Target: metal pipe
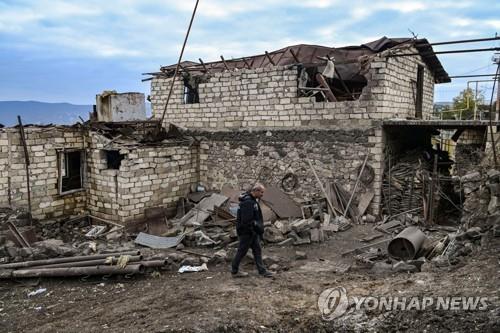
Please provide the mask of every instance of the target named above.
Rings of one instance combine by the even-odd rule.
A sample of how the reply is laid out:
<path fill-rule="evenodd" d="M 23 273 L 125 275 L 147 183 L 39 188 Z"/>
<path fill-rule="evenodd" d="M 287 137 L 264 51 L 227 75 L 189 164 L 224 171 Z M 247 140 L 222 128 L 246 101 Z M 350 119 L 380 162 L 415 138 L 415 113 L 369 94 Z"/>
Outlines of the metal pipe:
<path fill-rule="evenodd" d="M 85 261 L 97 259 L 102 259 L 106 258 L 110 256 L 129 255 L 140 255 L 140 251 L 128 251 L 126 252 L 122 252 L 103 254 L 87 256 L 80 256 L 70 257 L 56 258 L 40 260 L 19 262 L 0 265 L 0 269 L 21 268 L 37 266 L 53 264 L 71 262 Z"/>
<path fill-rule="evenodd" d="M 417 227 L 411 226 L 413 227 L 408 227 L 401 232 L 389 242 L 388 247 L 388 253 L 391 257 L 402 260 L 410 260 L 414 258 L 420 249 L 426 238 L 426 235 Z"/>
<path fill-rule="evenodd" d="M 35 266 L 36 269 L 47 268 L 52 268 L 75 267 L 84 267 L 88 266 L 107 265 L 115 265 L 118 261 L 118 257 L 112 257 L 111 262 L 108 262 L 108 258 L 90 260 L 86 261 L 81 261 L 61 263 L 55 264 Z M 144 258 L 141 254 L 136 256 L 131 256 L 128 258 L 128 262 L 139 262 Z"/>
<path fill-rule="evenodd" d="M 500 51 L 500 47 L 496 47 L 492 48 L 473 49 L 465 50 L 458 50 L 440 51 L 426 52 L 418 53 L 420 52 L 415 53 L 399 54 L 392 54 L 386 56 L 388 57 L 395 57 L 414 56 L 419 55 L 424 56 L 440 54 L 447 54 L 462 53 L 481 52 L 496 51 Z"/>
<path fill-rule="evenodd" d="M 437 45 L 441 45 L 458 44 L 462 43 L 481 42 L 488 41 L 499 40 L 500 38 L 500 36 L 494 36 L 496 37 L 484 38 L 476 39 L 460 40 L 450 41 L 442 42 L 430 43 L 428 44 L 434 46 Z"/>
<path fill-rule="evenodd" d="M 177 75 L 185 48 L 190 32 L 194 19 L 196 11 L 198 6 L 199 0 L 197 0 L 193 11 L 187 32 L 185 36 L 184 42 L 178 59 L 176 69 L 175 67 L 175 72 L 172 80 L 167 98 L 161 118 L 159 123 L 158 130 L 160 129 L 163 124 L 163 122 L 168 106 L 173 90 Z"/>
<path fill-rule="evenodd" d="M 482 77 L 496 77 L 497 74 L 481 74 L 477 75 L 463 75 L 449 76 L 449 78 L 465 78 Z"/>
<path fill-rule="evenodd" d="M 129 274 L 144 273 L 145 269 L 143 265 L 137 264 L 132 265 L 128 265 L 123 268 L 119 268 L 118 266 L 107 266 L 103 265 L 86 267 L 75 267 L 53 268 L 38 269 L 34 268 L 19 270 L 14 270 L 0 274 L 0 278 L 20 278 L 43 277 L 60 277 L 81 276 L 102 275 L 125 274 Z"/>
<path fill-rule="evenodd" d="M 150 260 L 148 261 L 140 261 L 136 264 L 139 264 L 143 266 L 148 268 L 161 267 L 167 265 L 168 260 Z"/>

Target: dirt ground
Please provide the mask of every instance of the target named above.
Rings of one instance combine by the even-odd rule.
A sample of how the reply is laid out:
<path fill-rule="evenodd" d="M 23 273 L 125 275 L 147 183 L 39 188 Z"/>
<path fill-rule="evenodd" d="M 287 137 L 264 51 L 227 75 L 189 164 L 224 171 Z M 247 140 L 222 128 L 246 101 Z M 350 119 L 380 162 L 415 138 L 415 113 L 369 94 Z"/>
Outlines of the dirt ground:
<path fill-rule="evenodd" d="M 262 278 L 257 275 L 250 261 L 242 267 L 252 275 L 248 278 L 234 279 L 229 275 L 229 263 L 210 266 L 207 272 L 182 274 L 172 271 L 163 271 L 160 276 L 148 274 L 127 279 L 115 277 L 105 280 L 98 278 L 86 279 L 45 279 L 35 286 L 28 285 L 31 281 L 2 281 L 0 285 L 0 332 L 335 332 L 339 331 L 360 332 L 392 332 L 399 331 L 424 332 L 500 332 L 499 274 L 500 270 L 500 238 L 492 238 L 490 242 L 452 267 L 436 268 L 413 274 L 388 272 L 376 273 L 354 263 L 353 256 L 341 257 L 339 253 L 363 244 L 354 240 L 373 233 L 367 226 L 357 226 L 335 236 L 326 243 L 299 247 L 264 247 L 264 254 L 282 258 L 280 264 L 286 269 L 277 273 L 274 279 Z M 317 304 L 318 296 L 325 288 L 343 286 L 351 296 L 475 296 L 488 297 L 488 309 L 472 311 L 456 310 L 368 311 L 360 310 L 346 317 L 328 321 L 322 320 Z M 306 251 L 308 260 L 294 260 L 295 250 Z M 39 288 L 48 288 L 45 293 L 30 298 L 26 294 Z M 335 267 L 341 268 L 345 264 L 353 265 L 347 273 L 335 272 Z M 319 272 L 314 267 L 328 268 Z M 311 269 L 302 268 L 307 264 Z"/>

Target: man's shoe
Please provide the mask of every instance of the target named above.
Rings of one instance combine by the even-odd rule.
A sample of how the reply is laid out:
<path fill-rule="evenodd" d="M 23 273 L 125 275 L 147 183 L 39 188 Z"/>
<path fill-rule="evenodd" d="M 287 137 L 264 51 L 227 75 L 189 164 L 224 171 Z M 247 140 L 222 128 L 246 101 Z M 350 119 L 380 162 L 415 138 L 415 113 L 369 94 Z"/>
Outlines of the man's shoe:
<path fill-rule="evenodd" d="M 248 277 L 248 273 L 240 271 L 239 271 L 235 273 L 231 273 L 233 278 L 237 278 Z"/>
<path fill-rule="evenodd" d="M 260 276 L 268 278 L 270 278 L 274 277 L 274 274 L 273 273 L 269 271 L 264 271 L 266 272 L 260 273 Z"/>

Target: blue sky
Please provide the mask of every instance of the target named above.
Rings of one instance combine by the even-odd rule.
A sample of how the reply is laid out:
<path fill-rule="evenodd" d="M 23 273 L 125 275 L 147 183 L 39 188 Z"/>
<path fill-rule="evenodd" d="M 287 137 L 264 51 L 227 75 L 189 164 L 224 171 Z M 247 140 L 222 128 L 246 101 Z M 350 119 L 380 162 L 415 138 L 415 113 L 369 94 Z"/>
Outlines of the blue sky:
<path fill-rule="evenodd" d="M 36 100 L 50 102 L 68 102 L 76 104 L 94 104 L 95 95 L 103 90 L 138 91 L 148 94 L 150 84 L 141 82 L 143 72 L 157 71 L 160 66 L 174 63 L 177 59 L 195 0 L 107 0 L 70 1 L 60 0 L 0 0 L 0 100 Z M 302 43 L 336 46 L 356 45 L 383 37 L 411 37 L 409 30 L 434 42 L 450 40 L 489 37 L 500 31 L 500 1 L 474 0 L 409 1 L 321 0 L 231 0 L 201 0 L 187 47 L 184 60 L 196 60 L 201 57 L 205 61 L 217 60 L 221 54 L 226 58 L 245 56 L 281 48 L 287 45 Z M 493 73 L 495 69 L 491 60 L 492 53 L 472 53 L 456 55 L 443 55 L 439 57 L 450 75 Z M 467 80 L 456 80 L 452 83 L 436 87 L 435 101 L 448 101 L 465 87 Z M 436 48 L 440 50 L 450 49 L 500 46 L 499 42 L 456 45 Z"/>

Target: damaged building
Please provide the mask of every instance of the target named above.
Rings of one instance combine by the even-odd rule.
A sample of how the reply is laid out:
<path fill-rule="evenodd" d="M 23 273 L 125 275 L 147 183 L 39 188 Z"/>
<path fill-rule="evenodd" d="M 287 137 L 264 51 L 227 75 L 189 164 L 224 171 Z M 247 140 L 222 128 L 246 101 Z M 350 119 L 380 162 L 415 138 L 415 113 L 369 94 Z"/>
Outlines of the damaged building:
<path fill-rule="evenodd" d="M 187 128 L 191 134 L 200 138 L 200 180 L 210 188 L 220 189 L 226 184 L 243 187 L 257 181 L 281 187 L 298 200 L 307 201 L 320 192 L 307 160 L 311 160 L 321 179 L 331 179 L 352 192 L 365 157 L 367 162 L 358 192 L 372 198 L 368 212 L 374 215 L 382 214 L 382 206 L 389 206 L 389 193 L 384 197 L 383 184 L 389 168 L 411 150 L 416 154 L 415 165 L 421 159 L 431 164 L 434 157 L 433 140 L 440 128 L 456 130 L 455 141 L 458 148 L 474 146 L 484 151 L 487 121 L 455 121 L 441 122 L 433 120 L 433 93 L 435 84 L 450 82 L 449 77 L 426 39 L 390 39 L 385 37 L 373 42 L 353 47 L 334 48 L 312 45 L 297 45 L 255 56 L 209 63 L 183 62 L 180 67 L 181 77 L 175 82 L 167 109 L 165 106 L 176 65 L 163 67 L 160 72 L 152 73 L 151 100 L 154 118 Z M 282 186 L 292 178 L 294 182 L 286 188 Z"/>
<path fill-rule="evenodd" d="M 348 192 L 356 190 L 355 203 L 366 199 L 367 212 L 375 216 L 418 207 L 400 204 L 387 189 L 389 171 L 408 151 L 431 166 L 434 156 L 432 140 L 440 128 L 453 130 L 457 152 L 473 149 L 485 150 L 486 121 L 432 121 L 434 84 L 449 82 L 450 78 L 425 39 L 391 39 L 385 38 L 359 46 L 336 48 L 312 45 L 297 45 L 255 56 L 209 63 L 182 62 L 168 105 L 165 109 L 176 66 L 163 66 L 159 72 L 151 73 L 151 91 L 152 119 L 146 119 L 143 94 L 108 91 L 96 96 L 96 116 L 89 122 L 72 126 L 24 126 L 29 161 L 31 210 L 35 218 L 44 219 L 78 215 L 86 212 L 95 217 L 123 224 L 143 219 L 145 208 L 161 206 L 173 211 L 178 201 L 201 184 L 207 189 L 220 190 L 225 187 L 246 188 L 257 181 L 279 188 L 303 204 L 322 196 L 308 160 L 321 179 L 336 182 Z M 23 143 L 18 128 L 3 128 L 0 133 L 2 174 L 0 188 L 3 206 L 25 207 L 29 203 Z M 166 135 L 165 130 L 172 124 L 183 129 L 182 133 L 172 126 L 174 134 Z M 156 137 L 162 119 L 163 137 Z"/>

